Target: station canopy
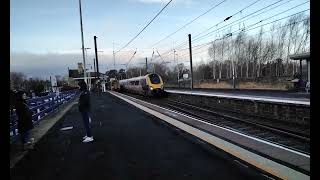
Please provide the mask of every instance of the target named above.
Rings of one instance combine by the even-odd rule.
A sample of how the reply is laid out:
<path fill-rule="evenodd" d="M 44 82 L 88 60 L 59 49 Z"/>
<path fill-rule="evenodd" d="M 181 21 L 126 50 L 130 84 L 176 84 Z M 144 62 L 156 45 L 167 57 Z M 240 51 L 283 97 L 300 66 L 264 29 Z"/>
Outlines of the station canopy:
<path fill-rule="evenodd" d="M 293 60 L 299 60 L 306 59 L 308 62 L 310 59 L 310 52 L 305 52 L 307 53 L 293 54 L 288 57 Z"/>

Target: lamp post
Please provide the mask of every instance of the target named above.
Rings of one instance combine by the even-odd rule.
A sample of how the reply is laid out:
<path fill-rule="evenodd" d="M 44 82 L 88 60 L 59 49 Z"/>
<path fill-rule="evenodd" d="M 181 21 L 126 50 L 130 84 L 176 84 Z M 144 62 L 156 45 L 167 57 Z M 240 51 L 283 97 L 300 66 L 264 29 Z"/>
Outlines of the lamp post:
<path fill-rule="evenodd" d="M 114 66 L 114 70 L 115 68 L 115 58 L 114 45 L 114 41 L 113 43 L 113 56 Z"/>
<path fill-rule="evenodd" d="M 179 67 L 178 58 L 178 54 L 175 54 L 177 58 L 176 57 L 177 67 L 177 78 L 178 86 L 180 89 L 179 77 L 179 73 L 180 75 L 179 71 Z M 176 52 L 176 51 L 175 50 L 175 52 Z"/>
<path fill-rule="evenodd" d="M 101 50 L 96 52 L 105 52 Z M 95 69 L 96 72 L 98 73 L 96 70 L 98 69 Z M 99 56 L 97 55 L 97 56 Z M 98 66 L 98 65 L 97 66 Z M 98 68 L 98 67 L 97 67 Z"/>
<path fill-rule="evenodd" d="M 84 48 L 85 50 L 85 55 L 87 59 L 87 50 L 92 48 Z"/>
<path fill-rule="evenodd" d="M 85 52 L 85 59 L 87 59 L 87 50 L 92 48 L 84 48 Z M 88 74 L 86 67 L 87 67 L 86 64 L 84 65 L 85 69 L 86 76 L 88 79 L 88 75 L 87 72 Z M 86 80 L 87 85 L 88 84 L 88 80 Z"/>
<path fill-rule="evenodd" d="M 81 33 L 82 45 L 82 53 L 83 57 L 84 71 L 84 80 L 87 84 L 86 72 L 86 68 L 85 55 L 84 42 L 83 31 L 82 16 L 81 4 L 81 0 L 79 0 L 79 4 L 80 18 Z"/>
<path fill-rule="evenodd" d="M 90 91 L 91 87 L 91 79 L 90 70 L 88 74 L 87 69 L 85 69 L 86 77 L 86 82 Z M 85 50 L 85 57 L 87 60 L 87 50 L 92 48 L 84 48 Z M 86 65 L 86 63 L 84 67 L 88 67 Z M 92 68 L 92 65 L 91 64 L 87 64 L 90 65 Z"/>

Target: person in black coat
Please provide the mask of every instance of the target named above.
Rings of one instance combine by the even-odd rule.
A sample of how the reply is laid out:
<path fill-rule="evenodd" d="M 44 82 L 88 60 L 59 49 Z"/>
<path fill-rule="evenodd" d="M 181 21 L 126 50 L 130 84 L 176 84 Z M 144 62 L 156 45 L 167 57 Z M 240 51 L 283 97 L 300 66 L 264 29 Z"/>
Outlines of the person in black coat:
<path fill-rule="evenodd" d="M 79 111 L 81 112 L 84 124 L 86 131 L 86 136 L 83 137 L 83 142 L 85 143 L 90 142 L 94 140 L 92 134 L 89 120 L 90 118 L 90 112 L 91 108 L 90 99 L 90 94 L 87 88 L 87 86 L 85 82 L 84 81 L 80 81 L 78 84 L 80 88 L 81 92 L 79 99 Z"/>
<path fill-rule="evenodd" d="M 27 145 L 31 143 L 29 137 L 29 132 L 33 127 L 32 116 L 33 112 L 31 111 L 26 103 L 25 98 L 26 100 L 26 95 L 24 92 L 21 91 L 17 92 L 17 94 L 15 104 L 15 106 L 17 118 L 18 133 L 21 135 L 21 140 L 23 144 L 23 145 Z"/>

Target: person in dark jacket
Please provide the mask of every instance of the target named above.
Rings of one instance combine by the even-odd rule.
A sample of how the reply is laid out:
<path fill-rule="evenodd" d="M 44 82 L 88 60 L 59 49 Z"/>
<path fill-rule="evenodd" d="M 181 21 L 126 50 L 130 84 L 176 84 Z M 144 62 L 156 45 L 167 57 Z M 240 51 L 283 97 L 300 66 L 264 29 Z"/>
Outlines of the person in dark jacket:
<path fill-rule="evenodd" d="M 17 118 L 18 133 L 20 134 L 22 143 L 23 143 L 24 147 L 24 148 L 28 148 L 28 147 L 31 143 L 29 137 L 29 132 L 33 127 L 32 116 L 33 112 L 31 111 L 26 103 L 25 99 L 27 98 L 25 93 L 22 91 L 18 91 L 17 94 L 15 102 L 15 106 Z"/>
<path fill-rule="evenodd" d="M 94 140 L 92 134 L 89 120 L 90 118 L 90 111 L 91 107 L 90 100 L 90 95 L 85 82 L 84 81 L 80 81 L 78 84 L 80 88 L 81 92 L 79 99 L 79 111 L 81 112 L 84 124 L 86 131 L 86 136 L 83 137 L 83 142 L 85 143 L 90 142 Z"/>

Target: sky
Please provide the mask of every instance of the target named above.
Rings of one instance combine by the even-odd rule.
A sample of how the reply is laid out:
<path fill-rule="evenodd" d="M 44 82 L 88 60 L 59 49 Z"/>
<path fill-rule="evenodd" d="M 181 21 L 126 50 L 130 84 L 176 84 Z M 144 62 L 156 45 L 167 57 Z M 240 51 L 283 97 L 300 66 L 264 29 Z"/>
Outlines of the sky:
<path fill-rule="evenodd" d="M 75 69 L 78 62 L 83 62 L 80 25 L 79 0 L 10 0 L 10 70 L 24 73 L 29 77 L 47 78 L 51 75 L 66 75 L 68 68 Z M 175 65 L 174 58 L 183 63 L 188 61 L 187 50 L 187 44 L 179 48 L 180 43 L 187 42 L 189 33 L 194 37 L 210 27 L 214 30 L 228 24 L 279 0 L 260 0 L 250 7 L 235 15 L 227 21 L 216 25 L 227 17 L 236 13 L 257 0 L 173 0 L 153 22 L 128 46 L 115 54 L 116 69 L 123 68 L 135 51 L 137 51 L 129 66 L 140 66 L 146 57 L 151 60 L 161 62 L 161 58 L 151 58 L 153 51 L 155 55 L 159 54 L 168 64 Z M 92 48 L 87 50 L 86 63 L 89 67 L 93 65 L 94 51 L 94 36 L 97 36 L 97 44 L 99 52 L 99 69 L 103 72 L 114 68 L 113 53 L 113 48 L 117 51 L 126 45 L 170 0 L 81 0 L 84 37 L 85 48 Z M 277 4 L 267 9 L 265 12 L 242 23 L 235 23 L 226 30 L 216 33 L 192 44 L 195 45 L 211 41 L 225 34 L 250 25 L 303 3 L 306 3 L 265 21 L 269 22 L 310 8 L 310 2 L 303 0 L 283 0 Z M 170 37 L 157 44 L 156 43 L 219 3 L 222 3 L 213 9 Z M 205 50 L 193 56 L 195 63 L 208 59 L 208 54 Z M 174 57 L 172 49 L 176 49 L 176 56 Z M 272 8 L 282 4 L 284 4 L 276 8 Z M 309 14 L 308 10 L 305 14 Z"/>

